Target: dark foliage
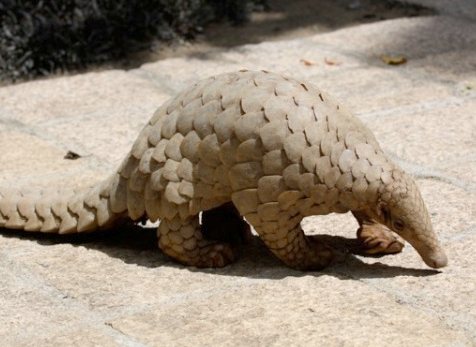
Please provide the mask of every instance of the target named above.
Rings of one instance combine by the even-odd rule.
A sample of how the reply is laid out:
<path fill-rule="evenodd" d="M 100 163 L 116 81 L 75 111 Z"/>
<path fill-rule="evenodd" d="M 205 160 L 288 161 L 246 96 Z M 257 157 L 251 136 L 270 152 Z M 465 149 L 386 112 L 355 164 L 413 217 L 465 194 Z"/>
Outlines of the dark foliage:
<path fill-rule="evenodd" d="M 0 0 L 0 80 L 16 80 L 71 69 L 79 69 L 89 65 L 123 58 L 129 54 L 148 47 L 153 39 L 168 40 L 180 37 L 191 38 L 209 22 L 225 19 L 237 23 L 245 21 L 253 7 L 259 4 L 264 7 L 264 0 L 37 0 Z"/>

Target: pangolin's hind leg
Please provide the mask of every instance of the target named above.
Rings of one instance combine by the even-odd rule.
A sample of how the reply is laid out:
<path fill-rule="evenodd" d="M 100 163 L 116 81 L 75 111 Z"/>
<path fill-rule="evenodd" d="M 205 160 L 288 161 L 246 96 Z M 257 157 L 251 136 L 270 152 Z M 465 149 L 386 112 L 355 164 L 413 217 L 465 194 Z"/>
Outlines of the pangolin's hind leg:
<path fill-rule="evenodd" d="M 169 256 L 185 265 L 194 266 L 202 268 L 207 267 L 222 267 L 232 262 L 235 258 L 235 254 L 230 244 L 222 242 L 207 240 L 202 233 L 198 215 L 192 216 L 183 216 L 177 214 L 172 218 L 163 218 L 160 222 L 158 230 L 159 246 L 162 251 Z"/>
<path fill-rule="evenodd" d="M 240 215 L 233 203 L 229 202 L 216 208 L 202 212 L 202 232 L 205 238 L 209 240 L 214 240 L 227 243 L 234 245 L 238 245 L 249 242 L 252 237 L 250 226 L 244 220 Z"/>
<path fill-rule="evenodd" d="M 385 226 L 376 222 L 370 218 L 363 212 L 352 212 L 359 224 L 359 227 L 357 231 L 357 238 L 359 242 L 360 252 L 370 255 L 378 255 L 393 254 L 401 252 L 404 246 L 404 240 Z"/>

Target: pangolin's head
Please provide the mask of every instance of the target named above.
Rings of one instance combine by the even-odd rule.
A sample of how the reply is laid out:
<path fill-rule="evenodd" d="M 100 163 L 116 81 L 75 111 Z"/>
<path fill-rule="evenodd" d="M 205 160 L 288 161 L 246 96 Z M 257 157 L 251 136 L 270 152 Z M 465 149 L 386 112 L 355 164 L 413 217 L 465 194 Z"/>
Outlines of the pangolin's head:
<path fill-rule="evenodd" d="M 427 265 L 433 268 L 439 268 L 447 265 L 447 258 L 444 251 L 441 246 L 433 229 L 429 214 L 416 184 L 410 176 L 397 169 L 392 172 L 392 179 L 384 185 L 381 191 L 374 211 L 376 219 L 406 240 L 415 248 Z"/>

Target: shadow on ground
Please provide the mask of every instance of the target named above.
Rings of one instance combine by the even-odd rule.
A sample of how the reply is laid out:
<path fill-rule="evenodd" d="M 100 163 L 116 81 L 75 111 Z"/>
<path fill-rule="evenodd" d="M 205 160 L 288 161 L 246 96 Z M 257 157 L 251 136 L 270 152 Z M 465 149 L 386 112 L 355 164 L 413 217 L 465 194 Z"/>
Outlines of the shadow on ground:
<path fill-rule="evenodd" d="M 280 279 L 286 277 L 299 277 L 311 274 L 315 276 L 330 275 L 343 280 L 356 280 L 364 278 L 388 278 L 400 276 L 409 276 L 416 277 L 436 275 L 438 271 L 426 269 L 416 269 L 385 265 L 381 263 L 367 264 L 353 254 L 357 249 L 356 240 L 338 236 L 320 235 L 315 237 L 332 246 L 336 252 L 335 260 L 332 265 L 320 272 L 303 272 L 290 269 L 277 260 L 266 248 L 257 236 L 250 243 L 241 247 L 239 259 L 233 264 L 221 269 L 210 269 L 186 268 L 190 271 L 212 273 L 216 275 L 245 277 L 252 278 Z M 151 268 L 166 266 L 185 268 L 167 257 L 158 249 L 157 244 L 156 229 L 131 224 L 120 227 L 115 230 L 102 231 L 88 234 L 75 234 L 67 235 L 32 233 L 4 229 L 0 229 L 0 234 L 5 237 L 18 238 L 34 241 L 46 247 L 52 245 L 66 243 L 99 251 L 130 264 Z"/>
<path fill-rule="evenodd" d="M 298 0 L 294 1 L 278 0 L 269 0 L 270 7 L 269 11 L 254 14 L 251 21 L 244 26 L 238 27 L 227 24 L 211 24 L 207 31 L 207 35 L 204 39 L 212 45 L 222 47 L 230 47 L 239 46 L 250 43 L 256 43 L 294 37 L 301 37 L 334 30 L 355 25 L 403 17 L 423 16 L 437 14 L 434 10 L 417 5 L 395 1 L 367 0 L 317 0 Z"/>
<path fill-rule="evenodd" d="M 122 67 L 131 68 L 136 68 L 145 63 L 172 57 L 192 57 L 200 59 L 212 59 L 220 50 L 241 46 L 245 44 L 254 44 L 263 42 L 301 38 L 335 30 L 346 27 L 396 18 L 435 15 L 436 11 L 422 6 L 393 0 L 382 1 L 378 0 L 298 0 L 294 1 L 280 0 L 268 0 L 269 6 L 266 11 L 253 13 L 249 22 L 238 26 L 226 22 L 211 24 L 207 27 L 203 35 L 199 35 L 192 41 L 188 43 L 181 42 L 169 45 L 159 42 L 152 45 L 152 49 L 139 52 L 132 55 L 124 62 Z"/>
<path fill-rule="evenodd" d="M 398 1 L 362 0 L 298 0 L 294 1 L 278 0 L 270 0 L 270 10 L 253 14 L 250 22 L 240 26 L 234 26 L 228 23 L 211 24 L 203 35 L 197 37 L 195 41 L 169 45 L 158 42 L 154 48 L 131 55 L 120 67 L 127 68 L 136 68 L 145 63 L 173 57 L 182 57 L 194 59 L 218 61 L 223 58 L 220 54 L 228 49 L 248 44 L 308 37 L 342 28 L 380 21 L 406 17 L 430 16 L 416 24 L 400 25 L 399 30 L 393 34 L 389 31 L 390 40 L 386 35 L 384 41 L 367 33 L 364 40 L 371 43 L 371 47 L 379 47 L 377 53 L 371 49 L 367 53 L 363 47 L 357 53 L 351 42 L 335 42 L 335 49 L 361 60 L 366 64 L 394 69 L 400 67 L 388 66 L 380 59 L 379 55 L 403 55 L 410 62 L 421 59 L 424 68 L 430 68 L 429 73 L 434 76 L 440 73 L 444 75 L 452 74 L 462 76 L 472 70 L 474 59 L 468 58 L 475 55 L 476 35 L 471 34 L 473 23 L 466 19 L 447 16 L 440 17 L 435 10 L 421 6 Z M 462 62 L 457 52 L 463 52 L 468 59 Z M 412 79 L 412 73 L 407 73 L 402 69 L 402 75 Z M 465 30 L 461 30 L 458 22 L 464 23 Z M 452 59 L 456 60 L 454 64 L 448 64 Z M 356 28 L 356 36 L 361 32 Z"/>

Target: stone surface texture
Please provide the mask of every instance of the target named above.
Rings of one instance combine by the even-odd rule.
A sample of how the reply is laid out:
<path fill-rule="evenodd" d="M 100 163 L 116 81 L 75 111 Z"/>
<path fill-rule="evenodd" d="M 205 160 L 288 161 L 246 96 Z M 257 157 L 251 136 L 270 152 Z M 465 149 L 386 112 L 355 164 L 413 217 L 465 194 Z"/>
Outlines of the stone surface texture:
<path fill-rule="evenodd" d="M 303 39 L 244 46 L 209 56 L 174 58 L 144 65 L 136 70 L 98 72 L 26 83 L 0 88 L 0 186 L 88 185 L 103 178 L 116 168 L 151 115 L 167 98 L 200 79 L 219 73 L 244 69 L 266 69 L 309 80 L 341 101 L 372 130 L 385 152 L 416 179 L 451 264 L 440 271 L 428 270 L 409 245 L 399 254 L 375 259 L 347 254 L 324 271 L 304 273 L 285 268 L 256 240 L 246 247 L 238 262 L 219 270 L 201 270 L 179 266 L 156 249 L 155 229 L 127 226 L 96 234 L 65 237 L 1 231 L 0 240 L 0 334 L 3 346 L 187 346 L 192 345 L 295 346 L 476 346 L 476 222 L 475 138 L 476 114 L 476 25 L 471 1 L 413 1 L 437 7 L 440 16 L 392 20 L 348 28 Z M 357 225 L 350 214 L 306 218 L 302 224 L 306 232 L 333 235 L 328 241 L 343 249 L 352 243 Z M 404 54 L 409 62 L 399 66 L 387 66 L 378 58 L 382 54 Z M 76 161 L 62 159 L 69 149 L 83 156 Z M 310 66 L 303 65 L 301 59 L 319 62 Z M 325 57 L 340 64 L 326 65 Z"/>

